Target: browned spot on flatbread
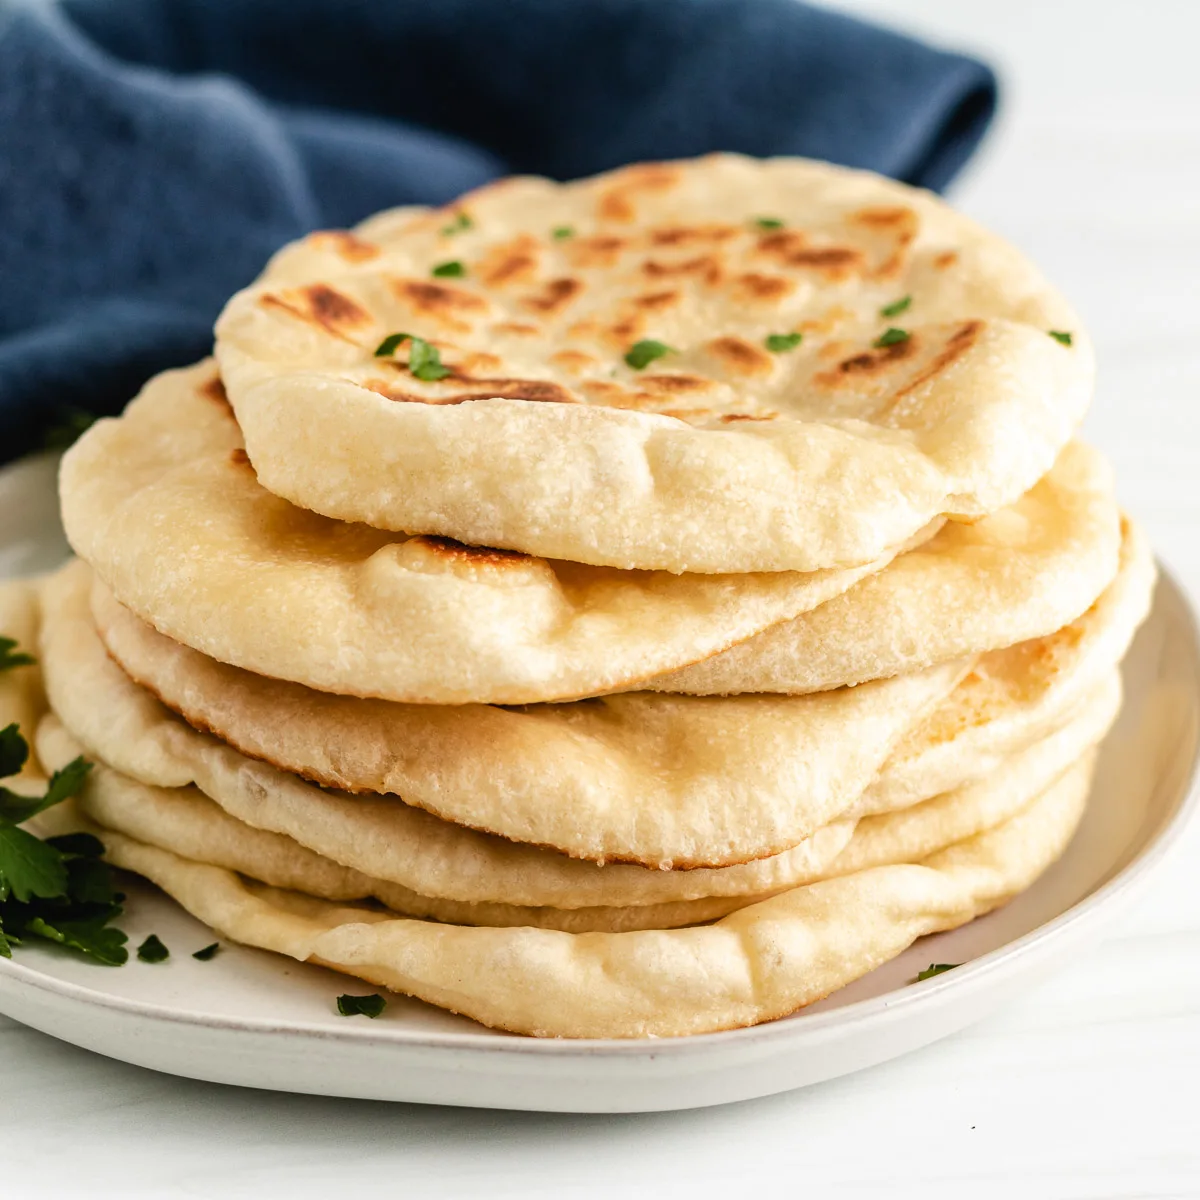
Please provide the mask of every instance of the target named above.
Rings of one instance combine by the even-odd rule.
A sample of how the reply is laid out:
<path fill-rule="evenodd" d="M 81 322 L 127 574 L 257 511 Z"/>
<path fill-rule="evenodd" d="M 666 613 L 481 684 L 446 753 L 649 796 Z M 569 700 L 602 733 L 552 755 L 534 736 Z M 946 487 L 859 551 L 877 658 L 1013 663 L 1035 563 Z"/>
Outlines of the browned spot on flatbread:
<path fill-rule="evenodd" d="M 354 328 L 371 323 L 371 316 L 353 300 L 324 283 L 314 283 L 301 289 L 301 294 L 306 298 L 313 318 L 324 327 L 332 331 L 340 331 L 345 328 Z"/>
<path fill-rule="evenodd" d="M 735 277 L 731 282 L 731 292 L 736 300 L 749 303 L 774 302 L 781 300 L 792 293 L 796 287 L 796 282 L 785 277 L 757 272 L 749 272 Z"/>
<path fill-rule="evenodd" d="M 768 413 L 727 413 L 721 415 L 720 421 L 724 423 L 731 423 L 748 421 L 759 422 L 773 421 L 779 418 L 779 413 L 770 412 Z"/>
<path fill-rule="evenodd" d="M 566 251 L 572 263 L 579 268 L 607 268 L 615 265 L 621 253 L 629 244 L 629 239 L 613 235 L 596 235 L 577 238 L 565 244 Z"/>
<path fill-rule="evenodd" d="M 629 314 L 620 318 L 602 331 L 602 335 L 609 344 L 619 349 L 624 349 L 634 342 L 640 339 L 646 328 L 646 320 L 644 315 L 640 312 Z"/>
<path fill-rule="evenodd" d="M 914 334 L 906 339 L 887 346 L 873 348 L 844 359 L 831 371 L 822 373 L 816 377 L 818 383 L 828 386 L 837 386 L 846 376 L 867 376 L 884 372 L 894 363 L 915 357 L 919 350 L 920 338 Z"/>
<path fill-rule="evenodd" d="M 219 375 L 215 375 L 197 388 L 197 393 L 218 404 L 228 416 L 233 417 L 233 412 L 224 383 Z"/>
<path fill-rule="evenodd" d="M 636 201 L 640 195 L 668 190 L 675 185 L 680 178 L 680 172 L 678 168 L 658 163 L 637 164 L 615 173 L 610 184 L 600 194 L 597 207 L 597 214 L 601 220 L 623 223 L 632 223 L 637 217 Z"/>
<path fill-rule="evenodd" d="M 705 346 L 708 353 L 732 373 L 744 376 L 761 376 L 770 374 L 774 366 L 774 361 L 771 355 L 745 339 L 734 336 L 723 336 L 709 341 Z"/>
<path fill-rule="evenodd" d="M 322 230 L 311 234 L 308 241 L 318 249 L 333 251 L 346 260 L 352 262 L 368 261 L 380 255 L 381 249 L 378 245 L 360 237 L 349 230 Z"/>
<path fill-rule="evenodd" d="M 901 206 L 890 206 L 886 207 L 871 207 L 860 210 L 852 214 L 850 220 L 874 230 L 891 231 L 908 228 L 916 219 L 916 215 L 911 209 Z"/>
<path fill-rule="evenodd" d="M 844 278 L 862 269 L 865 265 L 865 255 L 857 248 L 845 246 L 829 246 L 825 247 L 811 247 L 797 251 L 787 257 L 785 261 L 788 265 L 815 270 L 832 278 Z"/>
<path fill-rule="evenodd" d="M 678 303 L 681 297 L 680 291 L 673 289 L 644 293 L 632 299 L 631 303 L 638 308 L 653 312 L 661 311 L 674 306 Z"/>
<path fill-rule="evenodd" d="M 652 230 L 649 236 L 650 244 L 662 246 L 677 246 L 698 243 L 719 243 L 735 237 L 741 232 L 739 227 L 726 224 L 702 224 L 704 225 L 665 227 Z"/>
<path fill-rule="evenodd" d="M 520 322 L 502 322 L 491 326 L 492 332 L 503 335 L 520 336 L 536 336 L 542 332 L 537 325 Z"/>
<path fill-rule="evenodd" d="M 277 308 L 296 318 L 314 324 L 342 340 L 352 342 L 345 331 L 371 324 L 372 317 L 353 300 L 324 283 L 314 283 L 294 291 L 285 292 L 280 295 L 265 292 L 259 299 L 260 305 L 267 308 Z"/>
<path fill-rule="evenodd" d="M 650 392 L 666 394 L 678 394 L 699 393 L 713 390 L 717 386 L 713 381 L 704 377 L 682 373 L 661 373 L 642 376 L 638 382 Z"/>
<path fill-rule="evenodd" d="M 463 543 L 451 538 L 438 535 L 423 535 L 409 539 L 409 545 L 418 545 L 426 548 L 438 556 L 482 565 L 497 566 L 507 566 L 530 559 L 529 555 L 517 551 L 488 547 L 476 546 Z"/>
<path fill-rule="evenodd" d="M 538 291 L 522 297 L 521 302 L 525 308 L 550 316 L 558 314 L 584 289 L 581 280 L 569 277 L 550 280 Z"/>
<path fill-rule="evenodd" d="M 809 246 L 810 238 L 800 230 L 786 229 L 762 234 L 758 239 L 755 248 L 758 253 L 777 258 L 783 259 Z"/>
<path fill-rule="evenodd" d="M 692 275 L 702 277 L 711 282 L 715 282 L 722 269 L 721 259 L 715 255 L 707 254 L 677 262 L 666 262 L 652 258 L 644 261 L 641 267 L 643 273 L 651 278 L 666 278 Z"/>
<path fill-rule="evenodd" d="M 536 273 L 538 265 L 538 241 L 531 235 L 526 233 L 491 248 L 475 267 L 475 273 L 482 282 L 488 286 L 501 287 L 516 283 L 529 281 Z"/>
<path fill-rule="evenodd" d="M 934 257 L 933 262 L 934 267 L 938 269 L 945 269 L 955 264 L 958 259 L 958 252 L 950 250 L 940 253 Z"/>
<path fill-rule="evenodd" d="M 597 365 L 599 361 L 593 356 L 581 351 L 568 349 L 556 352 L 550 356 L 550 361 L 563 369 L 575 374 L 578 374 Z"/>
<path fill-rule="evenodd" d="M 234 464 L 240 466 L 251 466 L 251 461 L 247 453 L 244 449 L 239 447 L 232 450 L 230 454 L 230 461 Z"/>
<path fill-rule="evenodd" d="M 841 306 L 833 306 L 818 318 L 813 318 L 802 321 L 798 327 L 803 333 L 829 334 L 841 323 L 853 318 L 854 314 L 849 310 Z"/>
<path fill-rule="evenodd" d="M 934 357 L 927 367 L 905 385 L 894 393 L 893 401 L 897 401 L 940 373 L 969 350 L 978 340 L 984 326 L 983 321 L 973 320 L 963 324 L 948 338 L 944 346 Z"/>
<path fill-rule="evenodd" d="M 464 377 L 454 373 L 448 378 L 477 385 L 471 390 L 445 393 L 430 392 L 418 393 L 378 378 L 365 380 L 361 386 L 390 400 L 401 403 L 413 403 L 437 406 L 449 406 L 489 399 L 510 399 L 552 403 L 580 403 L 567 389 L 551 381 L 512 379 L 493 379 Z"/>
<path fill-rule="evenodd" d="M 430 318 L 445 326 L 460 332 L 470 331 L 471 325 L 460 318 L 466 316 L 485 315 L 491 308 L 485 299 L 472 291 L 429 281 L 405 279 L 392 279 L 391 286 L 396 295 L 420 315 Z"/>

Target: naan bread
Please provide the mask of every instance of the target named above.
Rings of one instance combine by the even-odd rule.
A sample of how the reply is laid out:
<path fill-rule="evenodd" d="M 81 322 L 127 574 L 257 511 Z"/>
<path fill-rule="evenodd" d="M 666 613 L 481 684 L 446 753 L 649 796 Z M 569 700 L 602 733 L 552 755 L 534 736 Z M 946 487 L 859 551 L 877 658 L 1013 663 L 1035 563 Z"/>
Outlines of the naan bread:
<path fill-rule="evenodd" d="M 98 825 L 196 861 L 233 870 L 264 883 L 331 900 L 375 899 L 398 914 L 456 924 L 507 927 L 526 925 L 572 932 L 612 932 L 683 927 L 717 919 L 780 891 L 645 905 L 561 908 L 490 902 L 465 902 L 425 896 L 396 883 L 373 878 L 321 856 L 288 836 L 259 829 L 234 818 L 195 787 L 160 788 L 140 783 L 97 761 L 77 801 L 80 813 Z M 853 837 L 827 869 L 795 883 L 829 878 L 874 866 L 917 861 L 953 843 L 994 827 L 1023 809 L 1099 739 L 1081 723 L 1011 758 L 996 777 L 899 812 L 865 818 L 857 824 Z M 47 770 L 56 770 L 87 750 L 49 713 L 37 727 L 37 756 Z"/>
<path fill-rule="evenodd" d="M 693 662 L 832 598 L 884 563 L 826 572 L 712 576 L 623 571 L 550 561 L 428 538 L 407 538 L 319 517 L 282 501 L 258 485 L 211 363 L 157 376 L 119 419 L 99 421 L 64 456 L 60 487 L 67 538 L 125 604 L 167 635 L 223 661 L 325 690 L 420 703 L 523 703 L 596 694 Z"/>
<path fill-rule="evenodd" d="M 1109 465 L 1097 451 L 1081 443 L 1068 444 L 1049 473 L 1014 504 L 973 524 L 949 522 L 927 543 L 895 558 L 887 568 L 859 581 L 845 593 L 789 621 L 781 622 L 721 653 L 640 685 L 653 690 L 704 695 L 770 691 L 798 694 L 895 675 L 1048 634 L 1069 623 L 1087 609 L 1118 571 L 1121 526 Z"/>
<path fill-rule="evenodd" d="M 350 767 L 365 758 L 391 772 L 384 790 L 459 824 L 598 861 L 617 860 L 656 866 L 724 866 L 777 853 L 804 840 L 859 796 L 906 731 L 950 691 L 966 667 L 954 663 L 921 673 L 805 697 L 760 696 L 697 698 L 638 693 L 514 712 L 487 706 L 403 706 L 333 697 L 239 673 L 255 704 L 270 696 L 279 704 L 260 715 L 289 742 L 285 755 L 306 753 L 329 763 L 345 752 Z M 88 570 L 76 562 L 46 584 L 42 655 L 51 702 L 75 732 L 85 720 L 101 722 L 100 738 L 121 737 L 116 677 L 88 616 Z M 370 785 L 352 778 L 328 781 L 337 787 Z M 81 740 L 103 753 L 105 742 L 83 734 Z M 125 735 L 132 744 L 146 742 L 145 729 Z M 302 766 L 298 774 L 321 777 Z M 327 713 L 338 725 L 321 722 Z"/>
<path fill-rule="evenodd" d="M 832 992 L 899 954 L 919 936 L 956 927 L 1002 904 L 1029 886 L 1065 849 L 1084 810 L 1094 759 L 1090 753 L 1032 804 L 1000 826 L 953 845 L 916 864 L 877 867 L 790 890 L 732 914 L 712 925 L 688 929 L 576 934 L 530 928 L 478 928 L 399 918 L 377 909 L 343 905 L 253 883 L 227 869 L 201 864 L 112 831 L 103 833 L 107 860 L 150 879 L 223 937 L 335 969 L 512 1032 L 561 1037 L 679 1036 L 749 1025 L 786 1015 Z M 61 828 L 69 828 L 70 812 L 58 814 Z"/>
<path fill-rule="evenodd" d="M 472 705 L 451 709 L 400 705 L 328 695 L 251 674 L 207 658 L 157 633 L 98 590 L 92 608 L 110 654 L 126 671 L 199 729 L 210 730 L 245 753 L 332 788 L 394 794 L 449 819 L 515 836 L 517 814 L 532 810 L 543 824 L 560 816 L 580 838 L 592 819 L 661 822 L 684 814 L 680 793 L 706 779 L 713 783 L 713 803 L 731 819 L 743 785 L 763 786 L 773 763 L 772 783 L 790 802 L 785 736 L 820 695 L 850 705 L 875 695 L 858 688 L 792 699 L 793 710 L 769 697 L 744 696 L 722 701 L 634 693 L 575 704 L 511 710 Z M 849 789 L 827 791 L 838 807 L 824 808 L 817 790 L 802 790 L 811 829 L 847 813 L 902 807 L 984 775 L 1006 757 L 1064 724 L 1116 667 L 1149 607 L 1154 578 L 1153 560 L 1144 538 L 1129 524 L 1117 576 L 1087 613 L 1053 634 L 987 655 L 922 722 L 914 718 L 856 801 Z M 83 703 L 75 731 L 102 752 L 111 745 L 112 714 L 136 708 L 137 696 L 96 645 L 82 597 L 84 569 L 77 566 L 62 600 L 56 584 L 48 605 L 64 604 L 64 621 L 48 616 L 44 655 L 60 712 Z M 843 741 L 808 740 L 809 770 L 846 751 Z M 862 755 L 874 726 L 850 723 L 841 730 Z M 147 725 L 163 719 L 156 708 L 126 741 L 151 745 Z M 150 782 L 177 782 L 142 768 L 129 772 Z M 106 714 L 93 733 L 81 731 L 90 714 Z M 542 824 L 542 836 L 521 839 L 557 845 Z M 68 665 L 55 685 L 60 656 Z"/>
<path fill-rule="evenodd" d="M 554 700 L 631 688 L 641 680 L 707 657 L 774 624 L 812 612 L 812 626 L 790 625 L 749 655 L 731 654 L 731 666 L 696 681 L 652 680 L 663 690 L 802 691 L 833 686 L 840 667 L 854 683 L 873 666 L 881 675 L 996 647 L 1058 629 L 1087 607 L 1115 572 L 1118 524 L 1108 468 L 1095 452 L 1075 445 L 1029 497 L 969 531 L 947 526 L 920 556 L 902 555 L 895 582 L 862 590 L 876 568 L 826 572 L 715 576 L 617 571 L 468 548 L 425 538 L 406 539 L 313 516 L 258 487 L 241 455 L 238 428 L 214 396 L 212 367 L 202 366 L 154 380 L 121 420 L 100 422 L 66 455 L 62 478 L 64 518 L 72 543 L 124 603 L 162 632 L 219 660 L 328 691 L 421 703 L 517 703 Z M 802 668 L 778 650 L 781 645 L 813 662 L 806 686 Z M 832 620 L 819 612 L 849 588 L 851 597 Z M 949 610 L 943 620 L 928 621 L 931 604 Z"/>
<path fill-rule="evenodd" d="M 370 233 L 319 234 L 287 254 L 285 268 L 230 300 L 217 326 L 217 358 L 262 485 L 304 507 L 345 520 L 599 565 L 684 572 L 809 571 L 872 561 L 943 513 L 975 519 L 1013 502 L 1046 472 L 1084 414 L 1092 389 L 1092 352 L 1076 315 L 1022 255 L 930 195 L 869 174 L 801 160 L 714 155 L 694 161 L 634 166 L 570 185 L 519 177 L 483 188 L 444 210 L 376 223 Z M 416 377 L 408 358 L 413 342 L 377 357 L 381 340 L 401 331 L 430 341 L 449 370 L 440 380 Z M 624 356 L 647 339 L 673 351 L 638 370 Z M 804 340 L 784 352 L 768 348 L 766 338 L 795 332 Z"/>

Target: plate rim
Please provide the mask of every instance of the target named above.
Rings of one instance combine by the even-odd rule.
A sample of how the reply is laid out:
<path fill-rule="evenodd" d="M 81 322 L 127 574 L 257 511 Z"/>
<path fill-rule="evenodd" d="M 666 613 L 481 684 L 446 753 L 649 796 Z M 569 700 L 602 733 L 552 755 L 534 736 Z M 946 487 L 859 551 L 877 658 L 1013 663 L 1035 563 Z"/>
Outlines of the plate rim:
<path fill-rule="evenodd" d="M 985 987 L 994 975 L 1037 951 L 1047 951 L 1069 934 L 1084 935 L 1121 898 L 1129 899 L 1175 849 L 1185 828 L 1200 808 L 1200 745 L 1179 784 L 1179 797 L 1173 811 L 1129 862 L 1087 896 L 1042 925 L 942 975 L 818 1013 L 803 1013 L 747 1027 L 676 1037 L 616 1039 L 539 1038 L 500 1031 L 417 1031 L 401 1028 L 348 1026 L 345 1030 L 317 1026 L 304 1021 L 225 1016 L 103 993 L 82 984 L 57 978 L 11 959 L 0 959 L 0 977 L 65 1001 L 167 1026 L 199 1027 L 225 1035 L 272 1035 L 371 1045 L 385 1052 L 420 1051 L 437 1053 L 568 1060 L 575 1058 L 684 1058 L 725 1051 L 754 1050 L 765 1044 L 784 1043 L 833 1031 L 847 1036 L 865 1025 L 901 1016 L 915 1006 L 932 1006 L 951 992 L 966 996 Z M 1194 681 L 1200 689 L 1200 624 L 1187 592 L 1160 559 L 1159 577 L 1151 612 L 1169 602 L 1183 615 L 1190 637 Z"/>

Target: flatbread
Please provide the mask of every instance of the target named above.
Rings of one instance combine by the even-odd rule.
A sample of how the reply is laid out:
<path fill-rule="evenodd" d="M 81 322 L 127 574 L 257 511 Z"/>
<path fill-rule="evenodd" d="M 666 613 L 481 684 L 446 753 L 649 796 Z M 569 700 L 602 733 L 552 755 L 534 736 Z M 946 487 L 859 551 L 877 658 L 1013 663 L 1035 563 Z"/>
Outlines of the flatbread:
<path fill-rule="evenodd" d="M 376 225 L 373 234 L 320 234 L 310 240 L 311 272 L 302 280 L 303 246 L 287 255 L 287 281 L 271 278 L 232 297 L 218 323 L 216 354 L 263 486 L 299 505 L 336 518 L 598 565 L 693 572 L 808 571 L 871 561 L 942 513 L 977 518 L 1013 502 L 1046 472 L 1084 414 L 1092 390 L 1092 354 L 1078 318 L 1036 270 L 1011 247 L 925 193 L 869 174 L 796 159 L 754 160 L 724 153 L 686 162 L 643 164 L 567 185 L 523 177 L 489 185 L 446 209 Z M 451 370 L 443 380 L 421 380 L 408 367 L 409 343 L 393 355 L 375 356 L 382 339 L 399 331 L 430 340 Z M 623 356 L 644 339 L 673 350 L 640 371 Z M 795 331 L 804 341 L 785 352 L 771 352 L 764 339 Z M 434 268 L 448 261 L 461 277 L 437 277 Z M 910 336 L 879 344 L 889 326 Z M 907 297 L 903 313 L 882 310 Z"/>
<path fill-rule="evenodd" d="M 428 538 L 408 538 L 313 515 L 278 499 L 257 484 L 212 365 L 208 363 L 153 379 L 120 419 L 99 421 L 66 453 L 59 481 L 67 538 L 123 602 L 162 632 L 222 661 L 329 691 L 430 704 L 535 702 L 596 694 L 693 662 L 834 597 L 886 561 L 833 572 L 709 576 L 623 571 L 538 559 Z"/>
<path fill-rule="evenodd" d="M 477 706 L 441 710 L 335 697 L 253 675 L 213 661 L 158 634 L 98 591 L 92 607 L 109 652 L 129 674 L 199 729 L 211 731 L 243 752 L 330 787 L 355 792 L 393 793 L 450 819 L 515 836 L 514 812 L 531 808 L 546 822 L 554 808 L 581 837 L 592 813 L 603 812 L 605 820 L 651 808 L 659 821 L 682 808 L 663 794 L 664 786 L 687 789 L 700 771 L 713 781 L 729 778 L 713 804 L 732 805 L 742 783 L 762 784 L 767 767 L 784 762 L 788 710 L 759 696 L 721 702 L 635 693 L 567 706 L 541 706 L 516 712 Z M 1154 565 L 1146 541 L 1130 523 L 1121 553 L 1122 569 L 1094 605 L 1076 621 L 1043 638 L 987 655 L 923 721 L 915 719 L 856 798 L 847 790 L 833 793 L 837 809 L 809 807 L 813 821 L 902 807 L 984 775 L 1009 755 L 1061 726 L 1117 666 L 1150 604 Z M 112 714 L 129 709 L 128 688 L 98 649 L 77 593 L 67 619 L 76 648 L 67 655 L 61 686 L 51 683 L 62 712 L 89 694 L 104 697 L 74 719 L 82 738 L 102 751 L 111 745 Z M 847 724 L 848 737 L 862 754 L 872 727 Z M 89 691 L 80 686 L 85 661 L 104 673 Z M 873 695 L 854 688 L 826 695 L 846 703 Z M 143 746 L 154 741 L 140 724 L 123 739 Z M 142 767 L 129 772 L 152 782 L 180 782 Z M 844 744 L 820 742 L 813 755 L 841 755 Z M 106 714 L 102 726 L 84 735 L 88 712 Z M 786 790 L 789 776 L 779 769 L 771 786 Z M 48 666 L 55 662 L 55 646 L 45 645 Z M 816 806 L 817 793 L 805 791 L 807 805 Z M 478 815 L 485 805 L 494 814 L 487 822 Z M 794 698 L 801 707 L 819 697 Z M 157 709 L 145 721 L 162 722 Z"/>
<path fill-rule="evenodd" d="M 251 705 L 273 696 L 278 705 L 257 712 L 287 743 L 286 756 L 307 752 L 327 764 L 345 753 L 348 765 L 385 764 L 390 774 L 383 789 L 456 823 L 598 861 L 627 861 L 652 866 L 725 866 L 778 853 L 810 836 L 862 793 L 905 732 L 952 689 L 966 665 L 952 664 L 855 688 L 803 697 L 757 696 L 698 698 L 638 693 L 514 712 L 487 706 L 402 706 L 379 702 L 352 702 L 294 687 L 280 692 L 270 682 L 240 673 Z M 88 570 L 77 562 L 46 583 L 42 651 L 51 701 L 72 728 L 100 752 L 116 737 L 136 746 L 147 742 L 146 730 L 136 723 L 123 729 L 118 712 L 139 713 L 136 700 L 122 708 L 120 686 L 88 617 Z M 365 788 L 362 775 L 326 781 L 336 787 Z M 86 720 L 101 725 L 94 737 L 78 729 Z M 300 768 L 297 773 L 324 780 L 321 772 Z M 233 712 L 233 695 L 221 702 Z"/>
<path fill-rule="evenodd" d="M 240 821 L 195 787 L 163 788 L 142 784 L 98 761 L 78 799 L 81 813 L 97 824 L 193 860 L 230 869 L 269 884 L 333 900 L 372 898 L 403 915 L 461 924 L 511 927 L 520 925 L 584 932 L 681 927 L 713 920 L 784 889 L 784 884 L 760 891 L 663 903 L 597 906 L 533 906 L 499 902 L 467 902 L 423 895 L 391 880 L 378 879 L 324 857 L 293 838 Z M 1115 675 L 1083 715 L 1061 730 L 1006 760 L 1001 768 L 987 779 L 897 812 L 866 817 L 858 821 L 848 842 L 823 868 L 788 879 L 787 887 L 877 866 L 914 861 L 999 824 L 1028 804 L 1105 734 L 1119 707 L 1120 691 Z M 52 771 L 87 751 L 51 713 L 37 727 L 37 748 L 40 761 Z M 358 831 L 360 823 L 351 821 L 349 832 Z"/>
<path fill-rule="evenodd" d="M 994 908 L 1029 886 L 1065 849 L 1083 813 L 1094 759 L 1090 754 L 1022 812 L 992 830 L 956 844 L 916 864 L 879 867 L 794 889 L 740 910 L 712 925 L 679 930 L 576 934 L 529 928 L 476 928 L 397 918 L 369 907 L 342 905 L 256 884 L 226 869 L 203 865 L 115 832 L 104 833 L 107 860 L 150 879 L 221 936 L 340 971 L 512 1032 L 542 1036 L 620 1038 L 687 1035 L 749 1025 L 786 1015 L 827 995 L 900 953 L 919 936 L 956 927 Z"/>
<path fill-rule="evenodd" d="M 884 570 L 864 578 L 845 593 L 789 621 L 779 623 L 724 652 L 643 684 L 648 689 L 704 695 L 770 691 L 798 694 L 885 677 L 1047 635 L 1082 614 L 1116 574 L 1122 534 L 1109 465 L 1097 451 L 1079 442 L 1066 446 L 1052 470 L 1016 503 L 974 524 L 951 522 L 922 546 L 899 556 Z"/>
<path fill-rule="evenodd" d="M 353 796 L 319 787 L 269 765 L 245 758 L 219 740 L 191 729 L 135 684 L 103 653 L 80 610 L 56 604 L 52 593 L 43 644 L 47 681 L 57 715 L 92 754 L 140 781 L 175 788 L 195 784 L 239 821 L 289 837 L 330 859 L 426 896 L 562 908 L 664 904 L 716 896 L 744 897 L 773 891 L 826 875 L 855 832 L 854 821 L 834 820 L 785 853 L 732 867 L 663 872 L 619 863 L 603 867 L 447 823 L 388 796 Z M 1036 750 L 1045 771 L 1054 773 L 1103 736 L 1119 707 L 1120 689 L 1111 664 L 1108 675 L 1077 712 L 1064 712 L 1060 727 L 1045 729 Z M 873 807 L 864 795 L 855 816 L 884 813 L 935 794 L 914 797 L 912 764 L 905 771 L 905 786 L 894 791 L 873 783 L 880 797 Z M 985 730 L 974 724 L 982 710 L 969 709 L 963 728 L 973 754 L 987 749 Z M 995 711 L 1005 740 L 1015 749 L 1018 714 L 998 705 Z M 991 761 L 1011 767 L 1012 756 L 991 750 Z M 936 742 L 932 749 L 945 780 L 945 756 Z M 974 758 L 964 763 L 963 776 L 977 778 Z"/>
<path fill-rule="evenodd" d="M 1108 468 L 1094 451 L 1072 446 L 1050 476 L 1012 510 L 967 533 L 942 531 L 926 555 L 907 562 L 896 582 L 868 592 L 853 587 L 887 564 L 836 572 L 713 576 L 619 571 L 478 550 L 425 538 L 405 539 L 312 516 L 269 495 L 241 460 L 238 428 L 214 397 L 211 366 L 160 375 L 119 421 L 100 422 L 66 455 L 62 476 L 63 517 L 73 545 L 126 605 L 165 634 L 221 661 L 332 692 L 422 703 L 519 703 L 566 699 L 620 690 L 715 654 L 777 623 L 817 609 L 849 590 L 857 595 L 837 617 L 786 633 L 816 664 L 807 688 L 799 668 L 771 648 L 734 659 L 732 682 L 655 682 L 668 690 L 801 691 L 836 685 L 839 662 L 852 683 L 873 665 L 882 675 L 910 669 L 917 658 L 939 661 L 1052 632 L 1084 610 L 1115 573 L 1118 523 Z M 949 601 L 958 615 L 938 624 L 927 620 L 928 604 Z M 858 646 L 843 650 L 842 628 L 855 631 Z"/>

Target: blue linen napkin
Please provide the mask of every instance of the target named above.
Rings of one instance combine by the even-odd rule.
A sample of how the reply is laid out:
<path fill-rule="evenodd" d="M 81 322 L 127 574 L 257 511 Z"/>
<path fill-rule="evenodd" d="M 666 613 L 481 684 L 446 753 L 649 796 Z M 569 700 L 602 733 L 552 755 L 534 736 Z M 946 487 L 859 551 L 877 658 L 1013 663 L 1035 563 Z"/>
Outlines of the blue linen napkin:
<path fill-rule="evenodd" d="M 987 128 L 995 105 L 996 80 L 981 63 L 794 0 L 59 0 L 0 0 L 0 462 L 39 445 L 49 427 L 72 411 L 117 412 L 151 373 L 207 354 L 213 321 L 226 297 L 253 278 L 276 247 L 314 228 L 346 226 L 379 209 L 403 203 L 439 203 L 499 175 L 518 171 L 569 179 L 635 160 L 688 156 L 718 149 L 810 156 L 873 169 L 922 186 L 942 188 L 968 159 Z"/>

